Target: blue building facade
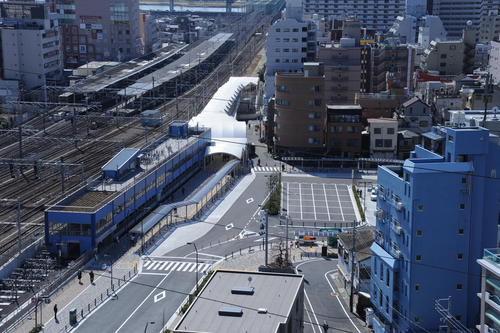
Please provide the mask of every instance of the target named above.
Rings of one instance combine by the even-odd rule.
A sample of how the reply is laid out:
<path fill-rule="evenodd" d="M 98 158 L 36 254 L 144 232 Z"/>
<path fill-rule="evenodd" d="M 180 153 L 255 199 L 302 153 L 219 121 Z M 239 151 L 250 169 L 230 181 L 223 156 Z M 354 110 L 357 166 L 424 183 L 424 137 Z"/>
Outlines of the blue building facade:
<path fill-rule="evenodd" d="M 123 233 L 160 201 L 168 196 L 173 192 L 203 166 L 206 149 L 210 142 L 210 130 L 206 130 L 201 135 L 193 137 L 183 148 L 160 161 L 151 169 L 130 176 L 126 185 L 114 190 L 112 184 L 106 184 L 106 175 L 101 179 L 102 187 L 84 188 L 73 193 L 45 211 L 45 240 L 49 250 L 63 257 L 74 258 L 87 251 L 96 249 L 102 241 L 116 232 Z"/>
<path fill-rule="evenodd" d="M 377 219 L 375 242 L 371 248 L 371 300 L 376 315 L 373 323 L 375 332 L 403 332 L 438 331 L 440 324 L 440 315 L 435 309 L 436 300 L 451 297 L 452 315 L 465 326 L 472 328 L 479 322 L 479 304 L 477 294 L 480 290 L 480 270 L 475 261 L 482 257 L 483 249 L 497 246 L 497 236 L 500 214 L 500 183 L 497 177 L 500 166 L 500 153 L 499 138 L 490 134 L 488 130 L 481 128 L 462 128 L 434 127 L 427 137 L 433 140 L 429 145 L 434 151 L 417 145 L 402 167 L 383 166 L 378 169 L 378 194 L 376 215 Z"/>

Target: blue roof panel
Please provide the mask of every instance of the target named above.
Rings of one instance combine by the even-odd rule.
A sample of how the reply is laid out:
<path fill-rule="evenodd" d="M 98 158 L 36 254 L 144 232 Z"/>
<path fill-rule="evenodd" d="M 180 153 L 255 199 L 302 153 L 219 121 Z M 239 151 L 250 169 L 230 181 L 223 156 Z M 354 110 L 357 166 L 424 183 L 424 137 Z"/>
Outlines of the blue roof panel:
<path fill-rule="evenodd" d="M 124 149 L 123 149 L 118 153 L 109 161 L 102 167 L 102 171 L 116 171 L 122 168 L 127 162 L 136 157 L 140 150 L 136 149 L 126 148 Z"/>

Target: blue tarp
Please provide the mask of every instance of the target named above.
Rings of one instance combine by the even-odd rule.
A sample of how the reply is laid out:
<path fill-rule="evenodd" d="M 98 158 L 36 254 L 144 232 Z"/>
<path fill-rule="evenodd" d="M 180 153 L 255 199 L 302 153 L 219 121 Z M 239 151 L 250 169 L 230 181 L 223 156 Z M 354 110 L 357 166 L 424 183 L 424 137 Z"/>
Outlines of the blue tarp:
<path fill-rule="evenodd" d="M 140 223 L 131 230 L 131 233 L 138 234 L 146 233 L 150 230 L 166 216 L 175 208 L 182 207 L 200 202 L 215 186 L 215 185 L 221 181 L 223 177 L 230 173 L 240 162 L 239 160 L 232 160 L 227 163 L 213 176 L 188 200 L 158 206 L 153 212 L 143 219 L 142 223 Z"/>
<path fill-rule="evenodd" d="M 129 161 L 134 158 L 138 155 L 139 151 L 138 149 L 124 148 L 126 149 L 123 149 L 118 153 L 109 161 L 102 167 L 102 171 L 118 171 Z"/>

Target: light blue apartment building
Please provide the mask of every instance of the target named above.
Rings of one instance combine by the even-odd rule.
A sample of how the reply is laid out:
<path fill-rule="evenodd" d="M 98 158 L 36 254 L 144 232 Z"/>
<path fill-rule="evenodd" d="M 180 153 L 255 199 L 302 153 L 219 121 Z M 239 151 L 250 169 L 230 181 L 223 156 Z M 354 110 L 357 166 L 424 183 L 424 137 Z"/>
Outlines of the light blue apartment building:
<path fill-rule="evenodd" d="M 377 202 L 377 220 L 375 240 L 371 248 L 371 298 L 375 314 L 373 325 L 375 332 L 438 332 L 441 316 L 435 309 L 436 300 L 451 297 L 451 314 L 463 325 L 473 329 L 479 322 L 479 299 L 481 271 L 475 260 L 482 257 L 484 248 L 497 247 L 497 234 L 500 216 L 500 153 L 499 138 L 482 127 L 454 128 L 437 126 L 423 136 L 423 146 L 417 146 L 402 166 L 383 166 L 378 169 L 379 196 Z"/>

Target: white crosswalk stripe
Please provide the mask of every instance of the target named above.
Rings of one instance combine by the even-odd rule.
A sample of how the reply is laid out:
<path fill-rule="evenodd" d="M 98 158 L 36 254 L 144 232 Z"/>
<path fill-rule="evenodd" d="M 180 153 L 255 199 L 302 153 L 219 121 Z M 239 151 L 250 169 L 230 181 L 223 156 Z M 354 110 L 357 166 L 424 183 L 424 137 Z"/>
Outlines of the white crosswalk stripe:
<path fill-rule="evenodd" d="M 258 166 L 251 169 L 255 172 L 281 172 L 280 167 L 275 166 L 271 167 L 263 166 Z"/>
<path fill-rule="evenodd" d="M 196 272 L 197 266 L 195 262 L 160 260 L 145 260 L 142 266 L 143 267 L 142 271 L 145 273 L 166 273 L 171 271 L 186 272 Z M 204 272 L 210 269 L 211 264 L 202 262 L 198 264 L 198 272 Z"/>

